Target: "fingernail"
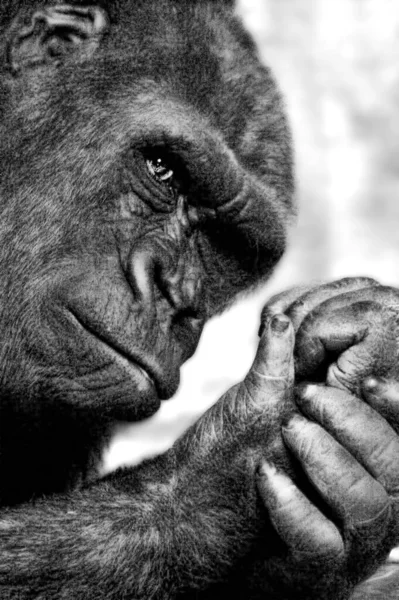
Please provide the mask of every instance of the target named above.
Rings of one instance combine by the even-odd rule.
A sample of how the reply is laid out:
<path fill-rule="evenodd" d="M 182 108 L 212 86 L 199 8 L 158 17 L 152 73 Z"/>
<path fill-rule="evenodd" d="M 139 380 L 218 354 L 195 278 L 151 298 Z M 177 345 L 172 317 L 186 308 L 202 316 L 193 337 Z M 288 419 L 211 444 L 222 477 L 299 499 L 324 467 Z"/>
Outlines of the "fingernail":
<path fill-rule="evenodd" d="M 281 314 L 277 314 L 272 318 L 271 325 L 272 330 L 276 333 L 280 333 L 280 334 L 284 332 L 288 329 L 290 322 L 290 320 L 285 315 Z"/>
<path fill-rule="evenodd" d="M 264 459 L 261 464 L 259 466 L 257 472 L 258 476 L 262 476 L 272 477 L 277 474 L 277 470 L 275 466 Z"/>
<path fill-rule="evenodd" d="M 269 324 L 272 317 L 272 313 L 270 313 L 265 307 L 262 311 L 261 316 L 261 323 L 259 328 L 258 335 L 260 337 L 262 337 L 264 333 L 266 328 Z"/>
<path fill-rule="evenodd" d="M 283 422 L 282 429 L 285 431 L 291 431 L 297 427 L 297 426 L 301 426 L 306 420 L 305 418 L 298 414 L 294 414 L 289 417 L 286 422 Z"/>

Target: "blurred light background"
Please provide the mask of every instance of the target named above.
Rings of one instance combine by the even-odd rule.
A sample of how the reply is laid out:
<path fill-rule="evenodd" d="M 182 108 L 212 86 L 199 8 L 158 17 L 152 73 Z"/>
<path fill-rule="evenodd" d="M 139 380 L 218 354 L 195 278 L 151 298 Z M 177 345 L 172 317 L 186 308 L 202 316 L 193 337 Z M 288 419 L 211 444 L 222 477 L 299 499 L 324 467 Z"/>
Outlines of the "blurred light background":
<path fill-rule="evenodd" d="M 293 131 L 296 154 L 299 218 L 296 228 L 292 232 L 290 250 L 267 286 L 257 296 L 240 303 L 227 314 L 211 322 L 206 329 L 197 353 L 183 369 L 181 389 L 172 400 L 165 402 L 157 415 L 142 425 L 118 425 L 115 437 L 104 458 L 104 473 L 122 464 L 133 464 L 145 456 L 164 451 L 184 430 L 230 386 L 244 377 L 252 361 L 256 346 L 260 310 L 266 298 L 275 292 L 299 283 L 338 278 L 349 275 L 371 275 L 385 283 L 398 285 L 397 265 L 399 253 L 399 2 L 395 0 L 238 0 L 238 10 L 257 41 L 262 59 L 271 66 L 284 93 Z"/>

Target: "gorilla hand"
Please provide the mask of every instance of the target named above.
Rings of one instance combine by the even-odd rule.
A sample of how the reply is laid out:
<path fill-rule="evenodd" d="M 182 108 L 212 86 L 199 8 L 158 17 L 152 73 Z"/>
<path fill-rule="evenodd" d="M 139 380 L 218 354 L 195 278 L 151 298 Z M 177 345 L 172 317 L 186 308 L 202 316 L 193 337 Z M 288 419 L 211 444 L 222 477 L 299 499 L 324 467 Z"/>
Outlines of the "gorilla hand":
<path fill-rule="evenodd" d="M 305 415 L 321 425 L 328 431 L 332 432 L 334 436 L 383 486 L 389 495 L 393 505 L 396 524 L 392 529 L 392 547 L 399 542 L 399 439 L 397 433 L 399 429 L 398 409 L 399 397 L 399 384 L 394 381 L 386 382 L 371 380 L 364 387 L 364 397 L 369 404 L 339 389 L 312 384 L 299 386 L 297 403 Z M 385 565 L 384 569 L 380 569 L 375 576 L 356 589 L 353 599 L 397 597 L 392 587 L 398 582 L 397 570 Z"/>
<path fill-rule="evenodd" d="M 262 336 L 255 361 L 245 381 L 228 392 L 198 425 L 199 449 L 205 447 L 203 429 L 209 431 L 211 424 L 225 438 L 241 438 L 241 448 L 252 448 L 252 458 L 259 464 L 257 479 L 258 492 L 268 515 L 265 525 L 267 536 L 254 543 L 251 554 L 256 557 L 245 575 L 245 585 L 241 592 L 252 598 L 262 597 L 273 598 L 346 598 L 352 586 L 370 573 L 373 567 L 383 560 L 390 546 L 392 529 L 390 501 L 383 487 L 377 480 L 391 476 L 390 465 L 382 464 L 372 477 L 334 437 L 340 426 L 338 421 L 330 429 L 332 436 L 321 427 L 297 415 L 292 418 L 291 396 L 293 379 L 292 358 L 289 347 L 292 336 L 292 328 L 284 329 L 288 322 L 276 317 L 266 327 L 267 331 Z M 283 419 L 289 423 L 284 430 L 284 439 L 299 465 L 306 474 L 306 478 L 293 477 L 293 470 L 282 447 L 278 424 Z M 363 459 L 363 453 L 367 456 L 368 448 L 362 448 L 359 458 Z M 233 587 L 236 591 L 243 585 L 239 582 Z"/>
<path fill-rule="evenodd" d="M 285 475 L 277 472 L 268 466 L 261 471 L 260 489 L 262 497 L 269 508 L 271 521 L 285 545 L 280 555 L 269 559 L 263 567 L 273 577 L 266 578 L 262 585 L 258 580 L 263 566 L 257 561 L 251 583 L 258 586 L 267 598 L 347 598 L 353 586 L 370 574 L 383 560 L 394 539 L 394 530 L 390 504 L 381 484 L 395 479 L 398 469 L 386 458 L 378 463 L 367 445 L 359 446 L 355 437 L 352 441 L 350 427 L 347 435 L 337 436 L 342 424 L 342 414 L 335 413 L 336 419 L 328 423 L 332 436 L 318 424 L 297 416 L 291 420 L 289 428 L 284 429 L 284 439 L 302 466 L 308 479 L 318 492 L 318 500 L 308 488 L 307 496 Z M 360 466 L 359 462 L 373 466 L 372 476 Z M 356 459 L 349 451 L 353 446 L 357 449 Z M 381 436 L 385 433 L 382 426 L 376 435 Z M 342 445 L 333 438 L 338 436 Z"/>
<path fill-rule="evenodd" d="M 382 286 L 370 278 L 347 278 L 339 281 L 312 288 L 297 288 L 276 296 L 266 305 L 263 316 L 283 311 L 290 317 L 297 332 L 295 353 L 296 359 L 296 375 L 299 380 L 325 381 L 329 385 L 350 391 L 360 396 L 361 383 L 368 375 L 399 377 L 399 290 Z"/>

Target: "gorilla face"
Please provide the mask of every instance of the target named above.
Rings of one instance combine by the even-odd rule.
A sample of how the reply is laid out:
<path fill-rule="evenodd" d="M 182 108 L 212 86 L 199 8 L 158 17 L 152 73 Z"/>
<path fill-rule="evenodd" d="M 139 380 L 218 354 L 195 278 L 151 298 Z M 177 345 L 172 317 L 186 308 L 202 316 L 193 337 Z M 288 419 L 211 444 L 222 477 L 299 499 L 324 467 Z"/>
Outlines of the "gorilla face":
<path fill-rule="evenodd" d="M 292 174 L 289 138 L 279 95 L 268 71 L 259 64 L 253 46 L 224 3 L 171 1 L 131 2 L 125 1 L 113 13 L 95 9 L 92 30 L 83 35 L 85 11 L 76 6 L 48 8 L 32 23 L 32 14 L 14 24 L 14 42 L 7 48 L 12 75 L 3 76 L 0 91 L 2 102 L 0 146 L 0 250 L 1 353 L 1 389 L 21 411 L 39 402 L 82 406 L 115 419 L 139 419 L 150 415 L 177 390 L 180 365 L 193 354 L 206 319 L 225 308 L 241 292 L 266 279 L 285 248 L 285 226 L 291 210 Z"/>

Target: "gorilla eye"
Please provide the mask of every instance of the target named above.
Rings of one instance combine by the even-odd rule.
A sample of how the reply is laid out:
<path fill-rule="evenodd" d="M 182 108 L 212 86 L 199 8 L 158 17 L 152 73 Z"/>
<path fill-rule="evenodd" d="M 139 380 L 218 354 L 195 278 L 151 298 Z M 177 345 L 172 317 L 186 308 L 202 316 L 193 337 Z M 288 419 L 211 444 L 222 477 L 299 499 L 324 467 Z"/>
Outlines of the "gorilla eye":
<path fill-rule="evenodd" d="M 147 158 L 146 161 L 147 168 L 151 176 L 159 182 L 172 186 L 174 179 L 174 171 L 171 167 L 167 160 L 159 156 L 152 158 Z"/>

